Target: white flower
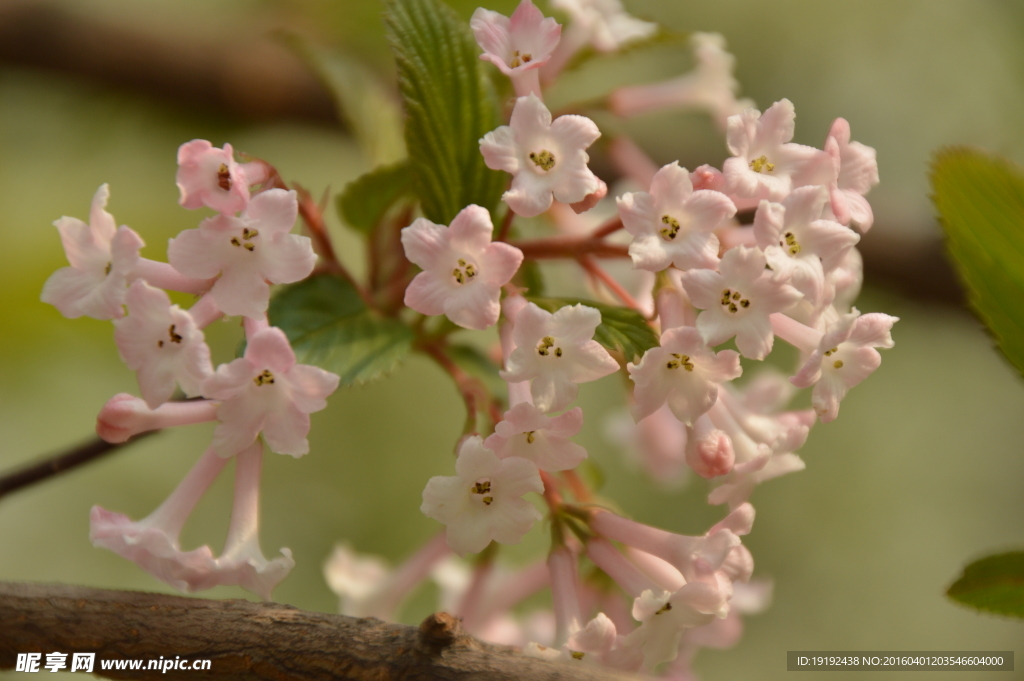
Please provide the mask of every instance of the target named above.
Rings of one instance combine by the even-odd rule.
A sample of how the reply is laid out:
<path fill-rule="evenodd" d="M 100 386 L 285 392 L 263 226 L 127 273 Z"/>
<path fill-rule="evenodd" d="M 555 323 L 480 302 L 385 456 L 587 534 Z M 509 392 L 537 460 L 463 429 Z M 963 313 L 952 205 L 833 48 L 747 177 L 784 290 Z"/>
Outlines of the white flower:
<path fill-rule="evenodd" d="M 54 222 L 60 234 L 70 266 L 59 269 L 44 284 L 41 300 L 56 307 L 65 317 L 72 318 L 87 316 L 98 319 L 114 319 L 122 316 L 127 282 L 139 258 L 138 253 L 144 243 L 136 233 L 126 226 L 116 227 L 113 216 L 104 210 L 109 196 L 109 185 L 103 184 L 93 196 L 89 225 L 75 218 L 64 217 Z"/>
<path fill-rule="evenodd" d="M 827 184 L 835 174 L 831 157 L 823 151 L 807 146 L 790 143 L 795 131 L 795 109 L 787 98 L 775 103 L 763 114 L 752 108 L 729 118 L 727 125 L 727 143 L 733 156 L 725 161 L 723 168 L 730 194 L 736 194 L 739 198 L 783 200 L 793 187 L 808 184 Z"/>
<path fill-rule="evenodd" d="M 803 388 L 813 386 L 812 405 L 824 423 L 834 420 L 838 413 L 839 404 L 849 390 L 862 381 L 880 366 L 881 356 L 875 348 L 891 348 L 894 344 L 891 335 L 891 328 L 898 318 L 882 313 L 873 313 L 862 315 L 855 307 L 851 313 L 844 315 L 827 327 L 818 345 L 792 380 L 795 386 Z"/>
<path fill-rule="evenodd" d="M 573 42 L 588 43 L 601 52 L 609 52 L 617 50 L 625 44 L 651 36 L 657 31 L 657 24 L 636 19 L 625 12 L 619 0 L 552 0 L 552 6 L 568 13 L 572 19 L 571 29 L 577 34 Z"/>
<path fill-rule="evenodd" d="M 517 99 L 509 126 L 502 126 L 486 134 L 479 142 L 487 167 L 514 174 L 511 188 L 502 197 L 516 214 L 526 217 L 536 216 L 550 208 L 553 199 L 570 204 L 580 202 L 600 189 L 602 183 L 587 167 L 589 158 L 585 150 L 601 136 L 595 123 L 582 115 L 564 115 L 553 121 L 550 112 L 539 98 L 531 94 Z"/>
<path fill-rule="evenodd" d="M 592 339 L 597 326 L 602 322 L 599 310 L 578 304 L 561 308 L 553 314 L 530 303 L 519 312 L 514 321 L 513 339 L 516 347 L 512 352 L 502 377 L 511 384 L 529 380 L 531 393 L 535 406 L 546 412 L 561 410 L 574 401 L 578 393 L 578 383 L 591 381 L 615 372 L 620 366 L 601 345 Z"/>
<path fill-rule="evenodd" d="M 481 437 L 473 436 L 464 442 L 456 459 L 456 476 L 435 476 L 429 480 L 423 492 L 423 502 L 420 509 L 425 515 L 447 525 L 447 543 L 452 550 L 462 555 L 481 551 L 492 541 L 508 544 L 518 543 L 524 535 L 541 516 L 540 511 L 521 497 L 528 492 L 542 493 L 544 487 L 535 463 L 518 457 L 500 459 L 491 451 L 485 448 Z"/>
<path fill-rule="evenodd" d="M 634 418 L 638 421 L 652 414 L 665 403 L 682 423 L 692 423 L 696 418 L 710 409 L 717 399 L 719 383 L 739 377 L 741 373 L 739 355 L 733 350 L 724 350 L 716 354 L 708 349 L 695 327 L 677 327 L 665 331 L 661 337 L 661 346 L 649 349 L 638 364 L 628 364 L 627 368 L 634 383 Z"/>
<path fill-rule="evenodd" d="M 583 420 L 582 408 L 577 407 L 555 418 L 546 416 L 543 411 L 527 401 L 514 406 L 504 414 L 504 420 L 495 425 L 495 432 L 485 440 L 484 446 L 493 451 L 499 458 L 520 457 L 532 461 L 542 470 L 552 472 L 573 469 L 587 457 L 585 448 L 567 439 L 580 432 Z"/>
<path fill-rule="evenodd" d="M 767 261 L 777 275 L 790 279 L 791 283 L 815 308 L 827 302 L 825 272 L 832 263 L 838 263 L 849 249 L 859 241 L 859 235 L 835 221 L 819 218 L 828 198 L 826 189 L 820 185 L 797 188 L 780 204 L 762 200 L 755 216 L 753 229 L 758 246 L 764 250 Z"/>
<path fill-rule="evenodd" d="M 707 270 L 691 270 L 682 274 L 682 283 L 687 294 L 695 306 L 703 309 L 697 319 L 697 326 L 708 345 L 714 346 L 735 336 L 737 347 L 745 357 L 761 360 L 771 351 L 774 338 L 769 317 L 771 313 L 785 310 L 797 302 L 801 297 L 798 291 L 768 270 L 765 256 L 760 250 L 750 247 L 737 247 L 727 251 L 720 264 L 718 272 Z"/>
<path fill-rule="evenodd" d="M 734 215 L 737 209 L 732 201 L 722 193 L 709 190 L 694 190 L 687 170 L 674 162 L 659 169 L 652 182 L 650 192 L 628 192 L 616 200 L 624 227 L 635 237 L 628 250 L 635 267 L 655 272 L 663 270 L 672 265 L 683 270 L 694 268 L 714 268 L 718 262 L 719 241 L 712 231 Z"/>

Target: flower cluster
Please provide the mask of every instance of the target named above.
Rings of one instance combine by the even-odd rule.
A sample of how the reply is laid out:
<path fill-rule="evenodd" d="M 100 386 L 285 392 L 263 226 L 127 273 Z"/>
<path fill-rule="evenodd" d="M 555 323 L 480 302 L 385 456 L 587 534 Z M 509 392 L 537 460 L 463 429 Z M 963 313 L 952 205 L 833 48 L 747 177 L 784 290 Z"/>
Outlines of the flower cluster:
<path fill-rule="evenodd" d="M 670 82 L 613 90 L 606 106 L 622 118 L 661 108 L 701 108 L 721 123 L 730 155 L 720 169 L 705 165 L 690 171 L 674 162 L 659 168 L 627 137 L 612 141 L 612 160 L 642 189 L 616 196 L 617 217 L 580 239 L 580 220 L 608 194 L 608 185 L 590 170 L 587 150 L 602 134 L 593 120 L 575 113 L 554 117 L 543 100 L 543 89 L 572 53 L 588 42 L 606 52 L 650 33 L 612 1 L 555 2 L 573 19 L 565 33 L 528 0 L 523 0 L 510 19 L 480 8 L 471 25 L 486 59 L 512 78 L 517 93 L 508 124 L 483 135 L 479 147 L 487 166 L 512 176 L 503 198 L 510 218 L 548 215 L 567 235 L 496 250 L 488 214 L 477 206 L 468 206 L 448 228 L 419 220 L 402 233 L 407 257 L 423 269 L 406 291 L 406 304 L 427 315 L 445 314 L 460 327 L 479 329 L 499 322 L 509 407 L 484 440 L 470 424 L 456 458 L 456 476 L 431 478 L 423 494 L 422 512 L 446 525 L 446 546 L 461 555 L 483 551 L 491 542 L 516 543 L 542 515 L 523 495 L 542 493 L 555 538 L 546 564 L 555 610 L 541 638 L 529 622 L 510 617 L 505 589 L 521 599 L 539 587 L 536 577 L 498 580 L 487 557 L 466 577 L 455 607 L 477 633 L 524 645 L 534 655 L 651 672 L 667 661 L 666 673 L 682 679 L 697 647 L 732 645 L 738 634 L 739 616 L 766 607 L 771 587 L 751 581 L 754 560 L 740 539 L 752 530 L 755 508 L 748 502 L 758 484 L 805 467 L 797 453 L 815 420 L 832 421 L 849 389 L 877 369 L 896 317 L 851 308 L 863 278 L 856 244 L 874 220 L 864 195 L 879 181 L 874 150 L 851 140 L 849 123 L 837 118 L 820 149 L 794 144 L 795 106 L 785 98 L 762 112 L 738 98 L 731 57 L 720 35 L 693 34 L 696 71 Z M 629 520 L 598 505 L 575 470 L 588 453 L 569 439 L 582 429 L 583 409 L 571 408 L 580 384 L 623 370 L 632 380 L 632 424 L 618 432 L 639 451 L 648 468 L 665 476 L 690 471 L 716 482 L 708 501 L 729 506 L 727 516 L 701 536 L 682 536 Z M 646 314 L 660 342 L 634 357 L 615 357 L 594 338 L 603 315 L 583 303 L 545 310 L 508 283 L 524 258 L 553 256 L 542 245 L 580 262 L 599 296 L 606 293 Z M 638 273 L 639 301 L 587 256 L 620 228 L 631 236 L 626 251 Z M 790 377 L 763 370 L 739 388 L 734 384 L 750 361 L 762 361 L 772 352 L 776 336 L 800 350 L 800 364 Z M 581 582 L 576 566 L 585 555 L 633 602 L 630 608 L 604 583 Z M 810 388 L 813 410 L 786 410 L 796 388 Z M 377 597 L 394 591 L 382 580 Z"/>
<path fill-rule="evenodd" d="M 384 317 L 451 376 L 466 405 L 467 419 L 455 449 L 454 475 L 436 475 L 425 484 L 420 510 L 445 528 L 397 569 L 340 545 L 324 570 L 347 615 L 395 618 L 405 598 L 426 578 L 440 585 L 441 607 L 457 614 L 472 634 L 524 647 L 529 655 L 687 679 L 698 648 L 733 646 L 746 616 L 768 606 L 771 582 L 753 578 L 755 560 L 741 539 L 753 530 L 755 512 L 750 500 L 759 484 L 805 467 L 798 452 L 816 421 L 833 421 L 847 392 L 878 368 L 897 318 L 852 307 L 863 278 L 857 243 L 875 220 L 865 195 L 879 181 L 874 149 L 854 141 L 844 118 L 833 122 L 820 149 L 794 143 L 795 106 L 784 98 L 762 112 L 742 98 L 722 36 L 694 32 L 695 69 L 669 82 L 614 88 L 605 100 L 553 114 L 544 98 L 546 88 L 584 48 L 610 53 L 656 34 L 657 25 L 627 15 L 618 0 L 551 0 L 568 19 L 566 29 L 527 0 L 510 16 L 479 8 L 466 29 L 476 37 L 485 66 L 509 77 L 517 96 L 509 103 L 507 124 L 482 134 L 475 163 L 506 174 L 507 187 L 498 206 L 464 205 L 446 226 L 388 206 L 369 236 L 366 290 L 337 262 L 324 236 L 325 276 L 338 273 L 360 294 L 374 322 Z M 257 487 L 264 444 L 280 454 L 305 455 L 311 413 L 322 409 L 340 377 L 297 362 L 286 335 L 267 320 L 270 285 L 294 283 L 310 275 L 316 260 L 310 239 L 292 234 L 299 202 L 265 163 L 236 163 L 232 151 L 197 139 L 178 150 L 181 206 L 217 212 L 170 241 L 167 264 L 140 258 L 141 238 L 106 213 L 107 187 L 96 192 L 89 224 L 67 217 L 57 222 L 70 264 L 49 279 L 42 296 L 66 315 L 112 319 L 120 355 L 138 375 L 141 397 L 117 394 L 100 411 L 97 429 L 106 440 L 119 443 L 144 430 L 216 420 L 211 446 L 169 499 L 142 522 L 94 507 L 91 538 L 182 590 L 237 583 L 265 597 L 292 566 L 291 553 L 267 561 L 257 542 Z M 661 484 L 692 474 L 714 481 L 708 502 L 726 507 L 721 520 L 696 537 L 673 533 L 626 518 L 596 496 L 578 470 L 589 454 L 575 439 L 587 420 L 577 401 L 579 386 L 617 373 L 628 388 L 629 415 L 613 431 Z M 729 155 L 720 168 L 656 164 L 625 134 L 608 141 L 609 156 L 627 187 L 592 172 L 588 152 L 603 132 L 583 112 L 593 105 L 624 119 L 665 108 L 704 110 L 722 127 Z M 224 551 L 180 550 L 178 533 L 200 496 L 232 455 L 237 457 L 235 505 Z M 595 302 L 541 296 L 523 264 L 557 257 L 578 266 Z M 447 337 L 458 328 L 480 331 L 496 327 L 501 346 L 493 348 L 493 382 L 471 377 Z M 202 329 L 223 315 L 242 316 L 246 339 L 245 355 L 214 369 Z M 499 544 L 515 544 L 545 517 L 553 540 L 547 556 L 525 567 L 507 568 L 497 559 Z M 800 352 L 790 376 L 766 369 L 735 383 L 772 352 L 777 337 Z M 545 586 L 551 589 L 553 609 L 523 614 L 518 604 Z M 531 240 L 517 239 L 525 217 L 561 233 Z M 634 271 L 616 280 L 599 262 L 603 258 L 630 259 Z M 171 304 L 165 288 L 199 296 L 188 311 Z M 810 389 L 811 410 L 789 408 L 797 389 Z M 179 388 L 191 401 L 170 401 Z M 471 566 L 456 557 L 479 553 Z M 597 568 L 580 573 L 583 559 Z"/>
<path fill-rule="evenodd" d="M 177 182 L 184 208 L 210 207 L 218 213 L 169 241 L 168 264 L 139 257 L 143 241 L 129 226 L 115 227 L 114 218 L 105 210 L 110 191 L 105 184 L 94 195 L 89 224 L 67 216 L 57 221 L 70 266 L 55 272 L 46 283 L 41 297 L 68 317 L 86 316 L 113 320 L 115 341 L 123 360 L 137 375 L 141 397 L 117 394 L 104 405 L 97 418 L 97 433 L 108 442 L 120 443 L 143 431 L 216 420 L 213 442 L 172 495 L 146 519 L 135 521 L 97 506 L 91 512 L 91 541 L 136 562 L 151 574 L 181 590 L 196 591 L 218 585 L 240 585 L 266 598 L 294 564 L 289 551 L 269 561 L 258 546 L 258 490 L 264 443 L 275 452 L 297 457 L 309 452 L 310 413 L 323 409 L 340 378 L 320 368 L 299 364 L 284 332 L 267 324 L 270 285 L 300 281 L 312 272 L 316 258 L 309 238 L 291 234 L 299 210 L 296 193 L 279 188 L 252 191 L 269 178 L 269 168 L 261 162 L 237 164 L 229 144 L 220 150 L 204 140 L 194 140 L 179 148 Z M 190 512 L 231 456 L 236 458 L 235 499 L 225 548 L 219 558 L 206 546 L 189 551 L 180 549 L 178 537 Z M 247 342 L 244 356 L 214 368 L 202 329 L 225 315 L 242 315 Z M 189 310 L 171 303 L 166 289 L 200 296 Z M 177 389 L 191 400 L 172 401 Z"/>

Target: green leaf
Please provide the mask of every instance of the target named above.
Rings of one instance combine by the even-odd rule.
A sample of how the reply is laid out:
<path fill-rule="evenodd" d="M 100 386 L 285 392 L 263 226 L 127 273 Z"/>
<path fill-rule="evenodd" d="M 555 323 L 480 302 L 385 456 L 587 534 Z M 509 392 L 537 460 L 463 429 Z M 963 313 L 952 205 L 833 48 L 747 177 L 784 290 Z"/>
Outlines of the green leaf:
<path fill-rule="evenodd" d="M 342 385 L 349 386 L 369 382 L 390 372 L 411 349 L 414 335 L 409 327 L 398 320 L 381 317 L 366 307 L 356 291 L 348 282 L 332 275 L 320 274 L 283 289 L 271 301 L 269 311 L 270 322 L 284 331 L 291 342 L 299 362 L 315 365 L 340 375 Z"/>
<path fill-rule="evenodd" d="M 383 166 L 361 176 L 347 185 L 337 199 L 339 213 L 343 221 L 351 227 L 365 234 L 370 234 L 384 218 L 390 208 L 407 196 L 411 195 L 411 177 L 408 162 L 404 161 L 393 165 Z"/>
<path fill-rule="evenodd" d="M 965 605 L 983 611 L 1020 618 L 1024 618 L 1024 550 L 985 557 L 966 566 L 962 576 L 946 590 L 949 597 Z"/>
<path fill-rule="evenodd" d="M 400 89 L 406 112 L 405 138 L 411 163 L 413 184 L 425 217 L 436 223 L 448 224 L 461 209 L 471 203 L 494 211 L 508 175 L 487 168 L 479 149 L 479 138 L 499 126 L 498 107 L 493 89 L 484 74 L 479 49 L 466 23 L 451 8 L 436 0 L 388 0 L 385 16 L 388 39 L 396 57 Z"/>
<path fill-rule="evenodd" d="M 633 309 L 605 304 L 587 300 L 571 298 L 543 298 L 527 296 L 529 301 L 550 312 L 554 312 L 567 305 L 581 304 L 598 309 L 602 316 L 602 321 L 596 330 L 594 339 L 610 351 L 620 353 L 626 361 L 637 361 L 648 349 L 659 345 L 659 339 L 642 315 Z"/>
<path fill-rule="evenodd" d="M 333 97 L 339 115 L 346 122 L 374 165 L 395 163 L 406 156 L 403 137 L 402 114 L 396 97 L 384 84 L 379 76 L 363 64 L 344 55 L 317 45 L 293 33 L 283 31 L 279 34 L 285 44 L 296 54 L 307 63 Z"/>
<path fill-rule="evenodd" d="M 933 200 L 941 216 L 940 220 L 946 234 L 948 252 L 968 290 L 970 302 L 997 340 L 999 347 L 1019 372 L 1024 373 L 1024 175 L 1020 168 L 1003 159 L 964 148 L 953 148 L 938 152 L 932 166 Z"/>

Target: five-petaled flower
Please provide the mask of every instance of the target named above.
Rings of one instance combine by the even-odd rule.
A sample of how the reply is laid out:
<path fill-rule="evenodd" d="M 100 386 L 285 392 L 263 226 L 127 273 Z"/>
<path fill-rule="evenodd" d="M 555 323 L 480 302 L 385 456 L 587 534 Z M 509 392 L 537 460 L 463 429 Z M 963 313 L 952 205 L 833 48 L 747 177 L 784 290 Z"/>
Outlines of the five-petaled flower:
<path fill-rule="evenodd" d="M 583 422 L 582 408 L 577 407 L 557 417 L 546 416 L 544 412 L 529 402 L 518 403 L 504 414 L 504 419 L 495 426 L 495 432 L 485 440 L 484 445 L 501 458 L 516 456 L 531 460 L 542 470 L 550 472 L 573 469 L 587 457 L 587 451 L 581 446 L 567 439 L 579 433 Z"/>
<path fill-rule="evenodd" d="M 294 353 L 283 331 L 272 326 L 249 336 L 244 357 L 220 366 L 203 384 L 204 397 L 222 401 L 217 411 L 217 417 L 220 422 L 214 433 L 213 446 L 221 456 L 229 457 L 250 445 L 261 433 L 272 451 L 297 457 L 309 452 L 307 437 L 310 426 L 309 414 L 326 408 L 326 398 L 339 386 L 339 376 L 314 366 L 297 364 Z"/>
<path fill-rule="evenodd" d="M 715 353 L 708 349 L 696 327 L 677 327 L 665 331 L 661 337 L 661 345 L 648 350 L 638 364 L 628 363 L 627 368 L 635 385 L 633 415 L 637 422 L 653 413 L 667 403 L 673 414 L 682 422 L 689 424 L 712 407 L 717 399 L 719 383 L 737 378 L 741 373 L 739 356 L 735 351 L 725 350 Z"/>
<path fill-rule="evenodd" d="M 93 196 L 88 225 L 76 218 L 64 217 L 54 222 L 60 234 L 70 266 L 59 269 L 51 275 L 44 285 L 40 300 L 54 306 L 67 318 L 86 316 L 98 319 L 111 319 L 123 316 L 127 282 L 135 265 L 139 259 L 139 251 L 144 244 L 141 238 L 127 226 L 116 227 L 113 216 L 104 209 L 110 194 L 108 185 L 103 184 Z"/>
<path fill-rule="evenodd" d="M 445 314 L 451 321 L 465 328 L 481 330 L 495 325 L 500 313 L 500 288 L 510 281 L 522 262 L 523 254 L 519 249 L 501 242 L 491 243 L 493 227 L 488 210 L 472 204 L 460 211 L 448 228 L 421 218 L 402 230 L 401 239 L 407 258 L 424 270 L 413 279 L 405 292 L 405 304 L 416 311 L 429 315 Z"/>
<path fill-rule="evenodd" d="M 427 516 L 447 525 L 447 543 L 452 550 L 462 555 L 481 551 L 492 541 L 508 544 L 518 543 L 524 535 L 541 516 L 538 510 L 522 497 L 529 492 L 541 493 L 544 488 L 536 464 L 520 457 L 500 459 L 484 445 L 480 437 L 474 436 L 464 442 L 456 459 L 456 476 L 435 476 L 429 480 L 423 492 L 423 502 L 420 510 Z"/>
<path fill-rule="evenodd" d="M 250 199 L 249 186 L 244 167 L 235 161 L 231 145 L 226 143 L 222 149 L 214 147 L 209 141 L 197 139 L 181 145 L 178 151 L 178 168 L 176 180 L 180 193 L 180 205 L 190 210 L 206 206 L 223 213 L 233 213 L 245 210 Z"/>
<path fill-rule="evenodd" d="M 579 304 L 563 307 L 554 313 L 547 312 L 532 302 L 519 312 L 514 321 L 513 338 L 516 347 L 510 355 L 506 369 L 501 376 L 511 383 L 530 381 L 531 394 L 535 405 L 545 412 L 562 410 L 574 401 L 578 393 L 578 383 L 593 381 L 617 371 L 620 366 L 597 341 L 592 340 L 597 327 L 602 322 L 599 310 Z"/>
<path fill-rule="evenodd" d="M 546 18 L 531 0 L 522 0 L 510 17 L 479 7 L 471 17 L 470 26 L 478 44 L 484 51 L 480 58 L 491 62 L 512 79 L 518 94 L 524 96 L 530 93 L 540 95 L 539 88 L 538 69 L 547 62 L 558 43 L 561 33 L 561 26 L 552 18 Z"/>
<path fill-rule="evenodd" d="M 589 158 L 585 150 L 600 137 L 600 131 L 591 119 L 577 115 L 564 115 L 552 121 L 550 112 L 540 99 L 531 94 L 517 99 L 509 125 L 500 127 L 486 134 L 479 142 L 486 165 L 491 169 L 504 171 L 514 175 L 511 188 L 502 197 L 516 214 L 526 217 L 539 215 L 550 208 L 553 199 L 570 204 L 580 202 L 601 189 L 601 182 L 587 166 Z"/>
<path fill-rule="evenodd" d="M 306 278 L 312 271 L 316 258 L 309 237 L 290 234 L 297 216 L 297 199 L 295 191 L 272 189 L 256 195 L 240 217 L 221 214 L 204 220 L 197 229 L 185 230 L 168 243 L 168 258 L 173 267 L 187 276 L 205 280 L 219 275 L 210 292 L 218 306 L 225 314 L 261 318 L 269 307 L 269 284 L 292 283 Z"/>
<path fill-rule="evenodd" d="M 177 384 L 189 398 L 200 395 L 202 383 L 212 372 L 210 353 L 202 332 L 196 325 L 190 313 L 171 303 L 165 291 L 150 286 L 141 280 L 136 280 L 128 290 L 126 301 L 129 314 L 115 322 L 115 340 L 122 358 L 129 368 L 136 371 L 141 392 L 149 407 L 155 408 L 170 399 Z"/>
<path fill-rule="evenodd" d="M 655 272 L 663 270 L 672 265 L 680 269 L 703 268 L 713 269 L 718 263 L 719 242 L 713 231 L 736 213 L 736 207 L 726 195 L 712 190 L 694 190 L 687 170 L 674 162 L 661 168 L 654 177 L 649 192 L 627 193 L 617 199 L 619 212 L 626 230 L 635 237 L 628 249 L 635 267 Z"/>
<path fill-rule="evenodd" d="M 752 108 L 729 118 L 727 124 L 727 144 L 733 156 L 725 161 L 723 170 L 730 193 L 746 199 L 767 199 L 778 202 L 784 199 L 794 187 L 809 184 L 827 184 L 834 175 L 833 161 L 827 153 L 811 147 L 790 143 L 795 131 L 795 108 L 787 98 L 773 104 L 764 114 Z"/>
<path fill-rule="evenodd" d="M 697 317 L 697 327 L 708 345 L 714 346 L 735 336 L 738 349 L 746 357 L 760 361 L 771 351 L 774 337 L 769 319 L 770 314 L 788 309 L 801 298 L 799 292 L 768 269 L 765 256 L 758 248 L 738 247 L 729 250 L 722 259 L 718 271 L 706 270 L 691 270 L 682 274 L 682 282 L 687 294 L 695 306 L 704 310 Z"/>

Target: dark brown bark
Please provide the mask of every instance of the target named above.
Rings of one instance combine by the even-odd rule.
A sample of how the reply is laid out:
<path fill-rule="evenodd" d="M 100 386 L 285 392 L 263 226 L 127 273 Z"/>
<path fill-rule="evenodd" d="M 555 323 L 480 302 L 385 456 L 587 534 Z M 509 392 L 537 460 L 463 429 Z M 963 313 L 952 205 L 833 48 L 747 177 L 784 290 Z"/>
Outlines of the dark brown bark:
<path fill-rule="evenodd" d="M 295 679 L 312 681 L 346 679 L 361 681 L 467 680 L 496 681 L 585 680 L 600 681 L 629 678 L 596 667 L 546 661 L 525 657 L 513 648 L 482 643 L 464 632 L 457 619 L 442 612 L 429 617 L 417 628 L 377 620 L 303 611 L 286 605 L 235 600 L 218 601 L 158 594 L 95 589 L 69 585 L 0 582 L 0 669 L 14 668 L 18 653 L 36 652 L 45 653 L 96 653 L 95 673 L 109 678 L 247 681 Z M 124 659 L 156 660 L 162 657 L 213 661 L 209 671 L 178 670 L 102 671 L 101 660 Z"/>

